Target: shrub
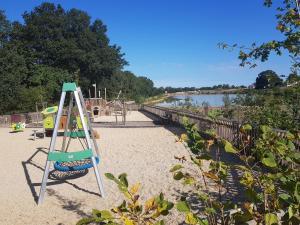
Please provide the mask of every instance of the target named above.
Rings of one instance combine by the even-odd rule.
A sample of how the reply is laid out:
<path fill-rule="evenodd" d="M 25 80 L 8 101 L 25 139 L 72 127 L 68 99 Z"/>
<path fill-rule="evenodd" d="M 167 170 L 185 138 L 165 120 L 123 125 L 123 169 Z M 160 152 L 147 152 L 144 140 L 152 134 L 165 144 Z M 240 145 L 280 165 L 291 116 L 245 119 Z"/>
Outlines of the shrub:
<path fill-rule="evenodd" d="M 125 198 L 119 206 L 115 207 L 110 210 L 101 210 L 93 209 L 92 216 L 87 218 L 82 219 L 77 222 L 77 225 L 95 224 L 120 225 L 122 224 L 127 225 L 161 225 L 165 224 L 161 217 L 168 215 L 169 211 L 173 208 L 173 203 L 169 202 L 168 200 L 164 199 L 164 195 L 161 193 L 157 196 L 152 197 L 147 200 L 142 205 L 139 200 L 140 196 L 138 193 L 140 188 L 140 183 L 136 183 L 129 188 L 129 186 L 126 173 L 120 174 L 117 179 L 113 174 L 107 173 L 106 172 L 105 176 L 117 184 L 118 188 Z"/>

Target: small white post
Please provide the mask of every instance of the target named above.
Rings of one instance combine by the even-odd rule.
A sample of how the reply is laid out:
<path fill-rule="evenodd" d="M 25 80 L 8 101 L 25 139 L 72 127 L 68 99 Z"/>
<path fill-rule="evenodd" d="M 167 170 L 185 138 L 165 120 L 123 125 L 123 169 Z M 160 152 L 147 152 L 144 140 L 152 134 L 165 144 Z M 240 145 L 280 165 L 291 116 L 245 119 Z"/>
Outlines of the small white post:
<path fill-rule="evenodd" d="M 95 87 L 95 94 L 94 98 L 97 98 L 97 94 L 96 83 L 92 85 Z"/>
<path fill-rule="evenodd" d="M 91 98 L 91 93 L 89 88 L 89 98 Z"/>
<path fill-rule="evenodd" d="M 106 100 L 106 87 L 105 89 L 105 102 Z"/>
<path fill-rule="evenodd" d="M 101 98 L 101 91 L 99 89 L 98 94 L 99 92 L 99 98 Z"/>

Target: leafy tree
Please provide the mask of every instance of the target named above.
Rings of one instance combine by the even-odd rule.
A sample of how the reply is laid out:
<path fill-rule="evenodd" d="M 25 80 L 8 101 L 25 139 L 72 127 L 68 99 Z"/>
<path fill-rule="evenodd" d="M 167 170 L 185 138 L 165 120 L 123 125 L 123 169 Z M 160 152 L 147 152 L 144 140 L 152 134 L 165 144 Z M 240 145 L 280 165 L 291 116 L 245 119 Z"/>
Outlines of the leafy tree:
<path fill-rule="evenodd" d="M 121 89 L 122 97 L 126 99 L 130 99 L 134 100 L 138 102 L 142 102 L 146 98 L 152 96 L 156 94 L 162 94 L 161 90 L 156 90 L 151 80 L 145 77 L 139 77 L 135 76 L 132 72 L 128 71 L 116 71 L 111 77 L 102 79 L 98 86 L 102 90 L 107 89 L 107 96 L 110 98 L 116 98 L 116 97 Z"/>
<path fill-rule="evenodd" d="M 282 81 L 279 77 L 274 71 L 270 70 L 266 70 L 258 74 L 258 76 L 256 79 L 255 88 L 258 89 L 272 88 L 278 86 L 282 85 Z"/>
<path fill-rule="evenodd" d="M 114 98 L 117 94 L 118 90 L 122 90 L 126 98 L 133 99 L 139 99 L 147 97 L 153 94 L 155 89 L 152 81 L 146 78 L 141 78 L 128 71 L 122 71 L 123 67 L 127 63 L 119 46 L 110 44 L 110 41 L 106 33 L 108 28 L 98 19 L 92 22 L 90 17 L 86 12 L 76 9 L 65 10 L 61 6 L 46 2 L 36 7 L 32 11 L 23 13 L 24 23 L 12 22 L 8 21 L 3 11 L 0 11 L 0 87 L 2 91 L 0 98 L 0 113 L 9 113 L 13 112 L 34 110 L 35 101 L 47 101 L 51 104 L 57 102 L 59 98 L 59 93 L 62 83 L 68 81 L 76 81 L 81 87 L 85 95 L 92 84 L 96 82 L 98 87 L 108 88 L 108 96 Z"/>
<path fill-rule="evenodd" d="M 0 99 L 1 104 L 0 105 L 0 114 L 8 111 L 12 112 L 19 109 L 19 104 L 21 101 L 20 96 L 21 98 L 21 92 L 24 87 L 22 84 L 26 78 L 26 73 L 28 72 L 28 68 L 26 66 L 26 61 L 24 57 L 19 55 L 16 50 L 12 49 L 13 50 L 3 49 L 0 52 L 0 65 L 2 65 L 0 71 L 0 86 L 1 90 Z"/>
<path fill-rule="evenodd" d="M 91 80 L 100 80 L 101 76 L 110 76 L 113 71 L 120 69 L 127 63 L 123 58 L 123 54 L 120 53 L 120 48 L 114 45 L 109 45 L 109 40 L 106 34 L 107 29 L 99 19 L 91 23 L 89 15 L 85 12 L 76 9 L 72 9 L 66 12 L 60 5 L 55 6 L 53 3 L 44 3 L 35 8 L 32 12 L 23 14 L 25 24 L 21 32 L 22 41 L 27 45 L 23 47 L 32 49 L 35 57 L 40 63 L 68 70 L 71 74 L 80 69 L 80 75 Z"/>
<path fill-rule="evenodd" d="M 297 73 L 291 73 L 287 78 L 286 82 L 288 83 L 286 84 L 295 84 L 295 83 L 300 81 L 300 76 L 297 75 Z"/>
<path fill-rule="evenodd" d="M 11 25 L 9 21 L 7 19 L 5 15 L 4 11 L 0 10 L 0 48 L 2 48 L 7 41 L 8 43 L 8 39 L 11 31 Z"/>
<path fill-rule="evenodd" d="M 277 3 L 277 14 L 276 16 L 277 20 L 276 29 L 281 32 L 283 36 L 283 40 L 273 40 L 263 43 L 259 45 L 254 43 L 249 47 L 235 45 L 229 45 L 225 43 L 218 43 L 219 47 L 224 48 L 240 48 L 239 57 L 241 61 L 240 65 L 242 66 L 249 65 L 251 68 L 256 66 L 255 60 L 259 60 L 263 62 L 268 60 L 271 53 L 274 53 L 281 56 L 284 52 L 288 52 L 289 56 L 291 57 L 292 63 L 292 71 L 300 71 L 300 28 L 300 14 L 299 10 L 300 0 L 283 0 L 281 4 L 271 0 L 264 0 L 264 6 L 269 7 Z"/>

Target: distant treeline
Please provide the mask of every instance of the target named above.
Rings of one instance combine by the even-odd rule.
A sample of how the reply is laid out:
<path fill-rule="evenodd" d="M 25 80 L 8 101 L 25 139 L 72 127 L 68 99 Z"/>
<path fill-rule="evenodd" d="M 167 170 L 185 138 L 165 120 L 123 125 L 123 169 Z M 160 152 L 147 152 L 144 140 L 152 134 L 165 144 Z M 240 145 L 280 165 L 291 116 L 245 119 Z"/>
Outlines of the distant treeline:
<path fill-rule="evenodd" d="M 210 90 L 225 89 L 223 90 L 232 89 L 238 89 L 245 88 L 247 87 L 243 85 L 239 86 L 232 85 L 226 84 L 219 84 L 221 85 L 216 85 L 209 87 L 198 87 L 200 88 L 194 87 L 175 87 L 177 88 L 171 87 L 160 88 L 158 89 L 164 92 L 167 91 L 169 93 L 182 92 L 193 91 L 206 90 Z"/>
<path fill-rule="evenodd" d="M 86 12 L 76 9 L 65 10 L 61 6 L 50 3 L 43 3 L 29 12 L 24 12 L 23 16 L 24 22 L 10 21 L 5 17 L 5 12 L 0 10 L 0 114 L 18 112 L 23 112 L 35 110 L 35 103 L 45 101 L 49 104 L 56 104 L 59 99 L 63 82 L 74 81 L 80 85 L 84 95 L 88 97 L 88 90 L 93 88 L 92 84 L 96 83 L 98 88 L 102 89 L 107 88 L 108 98 L 112 99 L 116 97 L 118 92 L 122 90 L 123 98 L 141 101 L 147 97 L 161 93 L 158 89 L 154 88 L 152 81 L 145 77 L 139 77 L 128 71 L 123 71 L 123 67 L 128 64 L 119 46 L 111 44 L 107 35 L 107 27 L 98 19 L 92 21 L 90 16 Z"/>

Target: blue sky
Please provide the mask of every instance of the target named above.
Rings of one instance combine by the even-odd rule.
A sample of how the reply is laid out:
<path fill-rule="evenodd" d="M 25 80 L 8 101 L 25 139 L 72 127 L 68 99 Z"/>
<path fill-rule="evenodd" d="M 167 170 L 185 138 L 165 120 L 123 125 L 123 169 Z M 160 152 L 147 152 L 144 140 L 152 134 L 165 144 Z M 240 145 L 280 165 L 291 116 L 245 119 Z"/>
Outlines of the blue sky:
<path fill-rule="evenodd" d="M 216 43 L 223 42 L 249 45 L 255 42 L 260 43 L 273 39 L 282 39 L 276 28 L 275 10 L 263 7 L 263 0 L 229 0 L 225 1 L 175 0 L 77 0 L 48 1 L 61 4 L 65 9 L 76 8 L 86 11 L 94 19 L 99 18 L 108 26 L 108 35 L 112 43 L 121 46 L 126 59 L 131 64 L 124 68 L 140 76 L 146 76 L 153 80 L 156 86 L 172 86 L 176 87 L 189 86 L 211 86 L 216 84 L 227 83 L 237 85 L 248 85 L 254 82 L 258 73 L 270 68 L 279 74 L 288 74 L 290 61 L 288 56 L 272 56 L 268 62 L 259 64 L 255 69 L 241 68 L 237 57 L 238 52 L 229 52 L 218 48 Z M 22 21 L 22 15 L 24 11 L 30 11 L 43 1 L 34 0 L 11 0 L 0 3 L 0 9 L 5 10 L 7 17 L 11 20 Z"/>

